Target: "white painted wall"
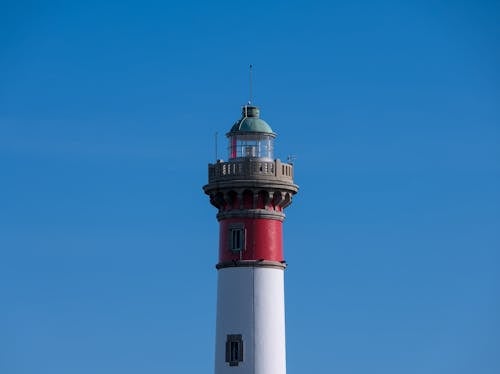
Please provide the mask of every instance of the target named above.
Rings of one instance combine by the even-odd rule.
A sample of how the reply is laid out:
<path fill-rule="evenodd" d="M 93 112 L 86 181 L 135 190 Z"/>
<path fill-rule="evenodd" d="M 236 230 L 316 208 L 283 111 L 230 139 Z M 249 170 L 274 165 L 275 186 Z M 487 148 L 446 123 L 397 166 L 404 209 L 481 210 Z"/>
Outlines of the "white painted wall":
<path fill-rule="evenodd" d="M 257 267 L 232 267 L 218 270 L 217 314 L 216 327 L 215 374 L 286 374 L 284 293 L 284 271 L 280 269 Z M 226 339 L 228 334 L 241 334 L 243 338 L 244 350 L 244 361 L 237 366 L 230 367 L 225 361 L 225 349 Z"/>

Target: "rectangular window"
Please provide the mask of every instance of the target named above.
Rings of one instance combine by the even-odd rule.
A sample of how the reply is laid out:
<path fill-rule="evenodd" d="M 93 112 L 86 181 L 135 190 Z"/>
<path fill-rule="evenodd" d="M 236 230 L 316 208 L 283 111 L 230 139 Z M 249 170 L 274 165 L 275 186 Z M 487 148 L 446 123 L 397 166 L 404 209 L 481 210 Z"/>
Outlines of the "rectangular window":
<path fill-rule="evenodd" d="M 231 335 L 227 335 L 226 346 L 226 362 L 229 363 L 229 366 L 238 366 L 239 362 L 243 362 L 243 342 L 241 334 L 233 334 Z"/>
<path fill-rule="evenodd" d="M 245 231 L 243 227 L 239 226 L 237 227 L 231 227 L 229 230 L 229 249 L 236 252 L 245 250 Z"/>

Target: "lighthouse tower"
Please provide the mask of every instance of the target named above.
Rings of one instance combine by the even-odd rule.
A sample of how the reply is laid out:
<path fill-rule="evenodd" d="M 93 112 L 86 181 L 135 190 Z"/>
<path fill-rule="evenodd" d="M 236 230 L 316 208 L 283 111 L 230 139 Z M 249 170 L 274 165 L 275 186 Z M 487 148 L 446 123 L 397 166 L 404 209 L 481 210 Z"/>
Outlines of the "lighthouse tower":
<path fill-rule="evenodd" d="M 208 166 L 209 182 L 202 188 L 218 211 L 217 217 L 220 226 L 219 243 L 217 303 L 215 362 L 215 374 L 286 374 L 284 289 L 284 270 L 286 266 L 283 253 L 283 243 L 282 224 L 285 217 L 284 210 L 292 202 L 292 196 L 299 190 L 293 181 L 293 166 L 273 157 L 275 134 L 269 125 L 259 117 L 259 108 L 247 104 L 242 109 L 242 116 L 227 133 L 229 154 L 227 162 L 220 160 Z"/>

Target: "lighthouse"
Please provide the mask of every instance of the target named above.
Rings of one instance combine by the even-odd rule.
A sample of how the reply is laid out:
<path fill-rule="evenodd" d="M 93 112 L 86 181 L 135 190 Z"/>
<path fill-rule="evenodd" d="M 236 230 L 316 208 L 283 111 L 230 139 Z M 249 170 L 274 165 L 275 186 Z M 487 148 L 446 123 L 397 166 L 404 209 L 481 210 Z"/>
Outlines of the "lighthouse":
<path fill-rule="evenodd" d="M 217 269 L 218 273 L 215 356 L 215 374 L 286 374 L 284 283 L 284 272 L 286 265 L 283 250 L 283 225 L 285 208 L 291 204 L 293 195 L 297 193 L 298 187 L 293 180 L 293 165 L 274 158 L 274 142 L 276 135 L 268 124 L 260 118 L 260 109 L 250 104 L 243 106 L 241 116 L 226 135 L 228 139 L 228 161 L 219 160 L 208 166 L 208 183 L 202 188 L 210 199 L 210 203 L 218 209 L 217 218 L 219 225 L 219 245 Z"/>

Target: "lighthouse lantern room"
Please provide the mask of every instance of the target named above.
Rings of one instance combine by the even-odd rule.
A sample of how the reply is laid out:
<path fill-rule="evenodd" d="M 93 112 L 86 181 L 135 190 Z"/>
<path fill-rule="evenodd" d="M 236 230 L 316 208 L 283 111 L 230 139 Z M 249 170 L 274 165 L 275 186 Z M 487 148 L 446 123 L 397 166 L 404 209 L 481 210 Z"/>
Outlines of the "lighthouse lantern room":
<path fill-rule="evenodd" d="M 273 142 L 275 135 L 268 124 L 259 118 L 259 109 L 254 106 L 245 105 L 242 110 L 242 119 L 235 123 L 231 130 L 227 135 L 229 139 L 229 160 L 248 157 L 273 160 Z"/>

